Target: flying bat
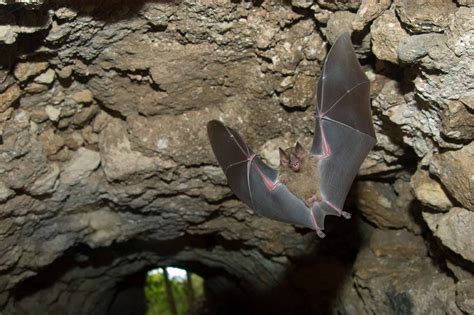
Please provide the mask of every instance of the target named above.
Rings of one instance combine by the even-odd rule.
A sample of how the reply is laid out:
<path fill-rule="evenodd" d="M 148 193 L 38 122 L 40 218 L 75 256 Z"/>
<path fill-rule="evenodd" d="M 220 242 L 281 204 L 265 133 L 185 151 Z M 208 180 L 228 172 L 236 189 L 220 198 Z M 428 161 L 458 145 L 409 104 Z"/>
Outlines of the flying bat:
<path fill-rule="evenodd" d="M 353 49 L 349 33 L 344 33 L 339 37 L 331 48 L 323 66 L 321 75 L 317 85 L 315 118 L 316 122 L 311 149 L 307 150 L 299 143 L 285 150 L 280 148 L 280 166 L 278 170 L 270 167 L 263 162 L 260 156 L 249 147 L 238 132 L 216 120 L 211 120 L 207 125 L 208 136 L 214 153 L 227 178 L 228 184 L 235 195 L 242 201 L 259 214 L 273 219 L 314 229 L 321 238 L 325 237 L 324 222 L 327 215 L 342 216 L 348 219 L 351 215 L 343 210 L 344 203 L 353 181 L 363 161 L 376 142 L 376 138 L 371 116 L 369 93 L 370 82 L 362 70 Z"/>

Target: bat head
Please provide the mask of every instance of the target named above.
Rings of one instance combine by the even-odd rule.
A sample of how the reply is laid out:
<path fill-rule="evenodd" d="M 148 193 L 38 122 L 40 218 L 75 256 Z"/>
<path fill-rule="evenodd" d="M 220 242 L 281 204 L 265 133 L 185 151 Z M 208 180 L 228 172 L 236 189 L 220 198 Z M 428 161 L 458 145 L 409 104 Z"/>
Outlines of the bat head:
<path fill-rule="evenodd" d="M 284 168 L 288 168 L 294 172 L 299 172 L 302 166 L 305 157 L 307 152 L 301 144 L 297 141 L 296 145 L 285 150 L 279 148 L 280 158 L 280 165 L 284 167 Z"/>

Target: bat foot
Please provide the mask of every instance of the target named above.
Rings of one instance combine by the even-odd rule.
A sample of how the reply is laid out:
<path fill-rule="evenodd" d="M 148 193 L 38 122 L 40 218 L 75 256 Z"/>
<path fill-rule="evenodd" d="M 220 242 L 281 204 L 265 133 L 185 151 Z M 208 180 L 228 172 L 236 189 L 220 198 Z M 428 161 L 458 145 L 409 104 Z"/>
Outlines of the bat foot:
<path fill-rule="evenodd" d="M 321 230 L 316 230 L 316 232 L 319 238 L 325 238 L 326 234 Z"/>
<path fill-rule="evenodd" d="M 345 219 L 349 219 L 353 216 L 351 214 L 345 211 L 342 211 L 341 214 Z"/>

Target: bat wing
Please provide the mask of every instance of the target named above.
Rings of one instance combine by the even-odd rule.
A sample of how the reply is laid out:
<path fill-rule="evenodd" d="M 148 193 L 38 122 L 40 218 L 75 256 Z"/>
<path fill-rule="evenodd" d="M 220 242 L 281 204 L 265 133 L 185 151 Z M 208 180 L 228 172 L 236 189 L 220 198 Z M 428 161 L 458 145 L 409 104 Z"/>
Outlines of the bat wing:
<path fill-rule="evenodd" d="M 311 210 L 307 208 L 303 201 L 290 192 L 285 185 L 281 184 L 278 180 L 278 172 L 264 163 L 259 156 L 255 154 L 238 133 L 217 120 L 212 120 L 207 124 L 208 135 L 214 153 L 227 178 L 229 186 L 236 196 L 259 214 L 280 221 L 296 224 L 318 230 L 318 226 L 315 221 Z"/>
<path fill-rule="evenodd" d="M 320 176 L 320 190 L 322 201 L 315 204 L 312 210 L 318 224 L 323 228 L 325 215 L 333 215 L 351 217 L 348 213 L 342 211 L 346 197 L 353 181 L 363 161 L 376 142 L 375 134 L 371 116 L 369 93 L 369 81 L 362 70 L 357 59 L 348 33 L 344 33 L 336 41 L 330 51 L 325 62 L 317 87 L 316 123 L 311 153 L 319 157 L 318 169 Z"/>

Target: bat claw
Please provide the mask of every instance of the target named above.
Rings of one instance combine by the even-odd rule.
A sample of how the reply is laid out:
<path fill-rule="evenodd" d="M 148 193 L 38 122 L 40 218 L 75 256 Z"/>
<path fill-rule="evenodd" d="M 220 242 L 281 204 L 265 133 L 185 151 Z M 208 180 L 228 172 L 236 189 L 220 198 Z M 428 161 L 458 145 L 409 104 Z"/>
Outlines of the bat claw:
<path fill-rule="evenodd" d="M 341 214 L 345 219 L 349 219 L 353 216 L 351 214 L 345 211 L 342 211 Z"/>
<path fill-rule="evenodd" d="M 317 229 L 319 230 L 316 230 L 316 232 L 318 236 L 318 237 L 323 238 L 325 238 L 326 234 L 321 230 Z"/>

